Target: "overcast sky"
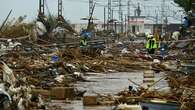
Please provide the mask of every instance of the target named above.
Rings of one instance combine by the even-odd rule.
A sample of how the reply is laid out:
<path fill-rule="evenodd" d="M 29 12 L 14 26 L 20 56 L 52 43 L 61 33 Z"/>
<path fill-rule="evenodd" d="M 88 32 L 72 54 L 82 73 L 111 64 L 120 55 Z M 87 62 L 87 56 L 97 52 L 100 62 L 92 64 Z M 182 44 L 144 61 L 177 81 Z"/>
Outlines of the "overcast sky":
<path fill-rule="evenodd" d="M 31 21 L 31 20 L 35 19 L 38 13 L 38 6 L 39 0 L 1 0 L 0 5 L 0 24 L 4 20 L 11 9 L 13 9 L 13 11 L 9 20 L 13 19 L 14 17 L 16 18 L 19 16 L 27 15 L 27 21 Z M 64 6 L 63 13 L 65 18 L 69 19 L 72 23 L 77 22 L 77 23 L 82 21 L 79 19 L 82 17 L 86 17 L 88 14 L 88 0 L 63 0 L 63 8 Z M 141 4 L 141 9 L 143 10 L 142 14 L 144 15 L 148 15 L 152 16 L 155 14 L 154 11 L 157 10 L 159 14 L 160 14 L 161 7 L 160 9 L 161 4 L 161 1 L 163 0 L 131 0 L 132 3 L 131 8 L 132 12 L 131 13 L 133 14 L 134 7 L 138 5 L 137 4 L 139 1 Z M 58 14 L 57 13 L 57 0 L 47 0 L 48 8 L 49 6 L 49 11 L 54 15 Z M 101 20 L 98 21 L 103 21 L 103 11 L 104 11 L 102 6 L 97 5 L 97 6 L 95 9 L 94 15 Z M 103 4 L 107 4 L 106 0 L 98 0 L 98 3 Z M 171 5 L 169 1 L 172 1 L 170 0 L 166 0 L 168 5 L 172 7 L 174 5 Z M 127 7 L 123 6 L 124 13 L 126 13 L 127 9 Z M 126 5 L 127 5 L 126 0 L 122 0 L 123 4 Z M 119 13 L 115 12 L 115 17 L 118 18 L 118 14 Z M 172 10 L 177 11 L 177 8 L 171 8 Z M 119 8 L 115 8 L 116 11 Z"/>
<path fill-rule="evenodd" d="M 13 10 L 11 18 L 20 16 L 27 15 L 27 19 L 30 20 L 35 19 L 38 13 L 38 6 L 39 0 L 1 0 L 0 5 L 0 21 L 2 22 L 5 18 L 11 9 L 13 9 Z M 64 7 L 64 11 L 63 13 L 66 19 L 67 18 L 71 20 L 71 21 L 75 21 L 79 22 L 79 21 L 82 16 L 86 16 L 88 13 L 88 5 L 87 3 L 77 2 L 72 2 L 65 0 L 63 0 Z M 47 0 L 47 2 L 50 12 L 55 15 L 57 14 L 57 0 Z"/>

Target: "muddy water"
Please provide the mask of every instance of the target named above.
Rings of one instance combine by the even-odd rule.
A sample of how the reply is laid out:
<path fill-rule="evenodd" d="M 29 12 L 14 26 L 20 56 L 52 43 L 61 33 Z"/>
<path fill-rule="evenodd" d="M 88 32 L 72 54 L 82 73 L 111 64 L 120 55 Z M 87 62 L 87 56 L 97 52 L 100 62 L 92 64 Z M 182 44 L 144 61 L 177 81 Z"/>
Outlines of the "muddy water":
<path fill-rule="evenodd" d="M 127 80 L 130 79 L 135 82 L 139 84 L 142 84 L 143 82 L 143 72 L 141 71 L 135 71 L 133 72 L 114 73 L 101 74 L 103 73 L 87 73 L 85 77 L 88 81 L 89 82 L 77 82 L 75 85 L 75 87 L 79 90 L 87 90 L 87 93 L 90 94 L 98 93 L 103 94 L 116 94 L 120 91 L 128 88 L 129 85 L 134 85 Z M 68 110 L 111 110 L 112 108 L 113 107 L 100 106 L 96 107 L 98 106 L 91 107 L 83 106 L 82 101 L 72 101 L 72 102 L 68 104 L 63 102 L 53 102 L 54 105 L 58 105 L 62 107 L 63 109 Z M 159 82 L 155 88 L 159 88 L 167 86 L 167 84 L 165 80 L 163 80 Z M 164 75 L 161 73 L 159 74 L 155 74 L 155 81 L 161 78 Z"/>

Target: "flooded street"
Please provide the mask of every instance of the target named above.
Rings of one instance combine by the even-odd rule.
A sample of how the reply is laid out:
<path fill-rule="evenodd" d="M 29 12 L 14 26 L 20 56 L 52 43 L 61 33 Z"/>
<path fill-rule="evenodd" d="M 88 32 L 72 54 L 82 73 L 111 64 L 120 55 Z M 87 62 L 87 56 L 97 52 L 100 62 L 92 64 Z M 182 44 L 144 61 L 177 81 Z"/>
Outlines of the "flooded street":
<path fill-rule="evenodd" d="M 79 90 L 84 91 L 82 90 L 87 90 L 87 93 L 85 94 L 109 94 L 114 95 L 123 90 L 128 89 L 129 84 L 130 85 L 135 87 L 137 87 L 127 80 L 129 79 L 133 81 L 138 84 L 142 84 L 144 79 L 143 74 L 144 74 L 143 71 L 134 71 L 132 72 L 111 73 L 104 73 L 106 74 L 100 73 L 87 73 L 85 77 L 89 81 L 85 82 L 77 82 L 75 85 L 75 87 Z M 68 110 L 112 110 L 113 107 L 109 106 L 83 106 L 83 104 L 82 100 L 78 100 L 76 101 L 72 101 L 72 102 L 68 104 L 60 101 L 54 101 L 52 104 L 61 106 L 63 109 Z M 167 84 L 165 80 L 161 80 L 155 87 L 156 89 L 159 88 L 166 87 L 167 85 Z M 163 73 L 158 73 L 160 74 L 155 74 L 155 76 L 154 80 L 156 81 L 162 78 L 163 77 Z"/>
<path fill-rule="evenodd" d="M 139 71 L 134 71 L 136 72 L 126 73 L 128 72 L 120 73 L 109 73 L 105 74 L 101 73 L 88 73 L 86 77 L 89 82 L 79 82 L 75 85 L 78 90 L 87 90 L 87 93 L 93 93 L 108 94 L 112 94 L 112 95 L 116 94 L 120 91 L 128 88 L 129 84 L 130 84 L 128 80 L 129 79 L 135 79 L 135 82 L 140 83 L 138 84 L 142 83 L 143 79 L 143 72 Z"/>

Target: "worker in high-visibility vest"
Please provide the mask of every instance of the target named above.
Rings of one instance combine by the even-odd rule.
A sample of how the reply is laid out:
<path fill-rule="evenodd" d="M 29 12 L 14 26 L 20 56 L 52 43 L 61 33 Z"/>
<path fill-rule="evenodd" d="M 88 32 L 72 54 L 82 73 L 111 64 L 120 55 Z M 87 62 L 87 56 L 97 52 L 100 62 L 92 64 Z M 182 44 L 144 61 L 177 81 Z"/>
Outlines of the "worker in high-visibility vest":
<path fill-rule="evenodd" d="M 88 32 L 87 30 L 83 30 L 81 34 L 80 45 L 82 47 L 84 47 L 88 45 L 88 40 L 91 39 L 92 35 L 92 32 Z"/>
<path fill-rule="evenodd" d="M 157 44 L 156 40 L 153 35 L 150 34 L 146 36 L 147 38 L 146 49 L 147 49 L 149 54 L 154 54 L 155 53 L 155 49 L 157 49 Z"/>
<path fill-rule="evenodd" d="M 87 40 L 86 38 L 81 38 L 80 41 L 80 46 L 83 47 L 87 46 L 88 45 Z"/>

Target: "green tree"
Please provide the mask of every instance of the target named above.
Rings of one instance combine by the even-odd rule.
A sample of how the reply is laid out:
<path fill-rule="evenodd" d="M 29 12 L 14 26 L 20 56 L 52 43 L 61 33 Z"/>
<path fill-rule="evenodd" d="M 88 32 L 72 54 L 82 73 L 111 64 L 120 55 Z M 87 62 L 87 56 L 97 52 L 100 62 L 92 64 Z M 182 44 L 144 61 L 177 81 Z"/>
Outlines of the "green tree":
<path fill-rule="evenodd" d="M 192 0 L 174 0 L 174 2 L 180 6 L 182 8 L 183 8 L 186 13 L 191 10 Z"/>

